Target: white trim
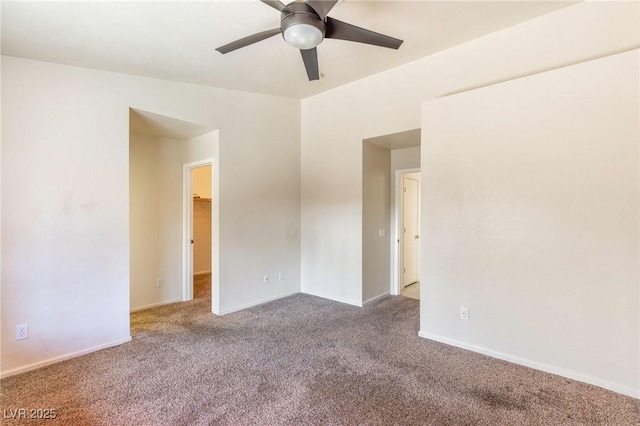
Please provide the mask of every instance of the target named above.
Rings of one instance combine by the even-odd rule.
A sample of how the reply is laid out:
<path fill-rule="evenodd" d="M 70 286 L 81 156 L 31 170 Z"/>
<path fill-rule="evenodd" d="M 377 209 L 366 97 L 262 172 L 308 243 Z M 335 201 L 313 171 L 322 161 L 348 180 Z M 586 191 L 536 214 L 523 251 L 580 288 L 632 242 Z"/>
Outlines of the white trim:
<path fill-rule="evenodd" d="M 402 236 L 400 230 L 402 223 L 402 181 L 401 177 L 405 174 L 412 173 L 421 172 L 421 168 L 410 168 L 408 169 L 399 169 L 395 170 L 395 186 L 394 215 L 391 226 L 392 231 L 391 250 L 391 279 L 390 294 L 396 296 L 401 294 L 400 283 L 402 279 L 402 275 L 400 269 L 400 261 L 402 254 L 401 245 L 400 241 Z"/>
<path fill-rule="evenodd" d="M 193 224 L 192 185 L 192 163 L 188 164 L 183 164 L 183 192 L 182 196 L 183 200 L 182 225 L 183 225 L 182 238 L 182 250 L 183 254 L 182 271 L 183 275 L 182 282 L 182 300 L 187 301 L 193 299 L 193 276 L 192 271 L 193 265 L 192 256 L 193 258 L 191 240 Z"/>
<path fill-rule="evenodd" d="M 161 306 L 167 305 L 175 303 L 182 302 L 182 299 L 172 299 L 174 300 L 165 301 L 137 307 L 133 308 L 130 309 L 130 313 L 136 312 Z"/>
<path fill-rule="evenodd" d="M 131 335 L 129 337 L 112 342 L 90 348 L 56 357 L 46 360 L 2 372 L 0 374 L 0 378 L 4 378 L 29 371 L 37 369 L 63 361 L 97 351 L 126 343 L 132 340 Z"/>
<path fill-rule="evenodd" d="M 289 292 L 263 299 L 258 301 L 243 305 L 234 307 L 220 312 L 218 315 L 224 315 L 260 305 L 266 303 L 297 294 L 299 294 L 298 290 L 297 291 Z"/>
<path fill-rule="evenodd" d="M 424 338 L 475 352 L 542 371 L 575 380 L 594 385 L 618 393 L 640 399 L 640 389 L 634 389 L 621 385 L 612 383 L 596 378 L 567 370 L 547 364 L 497 351 L 429 333 L 421 331 L 417 334 Z"/>
<path fill-rule="evenodd" d="M 303 290 L 302 289 L 301 293 L 306 294 L 313 296 L 318 297 L 329 300 L 354 306 L 360 307 L 364 306 L 363 305 L 361 301 L 353 301 L 345 299 L 339 298 L 337 298 L 332 295 L 325 294 L 320 292 L 311 292 Z"/>
<path fill-rule="evenodd" d="M 363 306 L 374 302 L 380 299 L 384 298 L 390 294 L 389 292 L 386 292 L 379 295 L 369 299 L 363 302 Z"/>

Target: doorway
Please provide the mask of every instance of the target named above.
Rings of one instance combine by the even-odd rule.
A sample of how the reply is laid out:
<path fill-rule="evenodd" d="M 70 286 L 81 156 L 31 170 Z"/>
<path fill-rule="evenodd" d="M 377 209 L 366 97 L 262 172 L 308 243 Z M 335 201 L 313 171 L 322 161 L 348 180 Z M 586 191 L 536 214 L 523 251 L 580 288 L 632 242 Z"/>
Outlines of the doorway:
<path fill-rule="evenodd" d="M 372 297 L 382 294 L 400 295 L 402 287 L 402 277 L 400 272 L 402 268 L 402 234 L 398 232 L 402 222 L 402 182 L 404 173 L 420 173 L 421 146 L 421 129 L 414 129 L 396 133 L 365 139 L 363 145 L 372 144 L 388 150 L 390 157 L 388 173 L 377 173 L 382 171 L 382 166 L 374 169 L 368 161 L 363 147 L 363 185 L 366 179 L 365 169 L 374 170 L 376 179 L 388 179 L 389 197 L 372 204 L 370 199 L 366 199 L 363 186 L 363 266 L 366 260 L 371 264 L 371 259 L 366 259 L 372 248 L 371 241 L 386 237 L 388 260 L 384 262 L 388 267 L 384 284 L 385 290 L 383 294 L 378 287 L 372 292 L 370 281 L 365 279 L 363 267 L 363 301 L 367 301 Z M 369 223 L 366 218 L 377 218 L 382 220 Z M 372 183 L 378 185 L 378 188 L 384 188 L 374 179 Z M 386 228 L 387 233 L 382 225 L 385 221 L 389 224 Z M 376 215 L 382 211 L 387 212 L 383 215 Z M 375 294 L 365 294 L 366 290 Z M 381 259 L 376 262 L 381 263 Z"/>
<path fill-rule="evenodd" d="M 419 224 L 420 212 L 420 172 L 404 174 L 402 181 L 403 189 L 401 194 L 402 198 L 402 269 L 401 271 L 402 275 L 401 283 L 402 289 L 419 282 L 419 252 L 420 246 L 419 242 L 420 234 Z"/>
<path fill-rule="evenodd" d="M 211 203 L 212 197 L 212 183 L 211 164 L 191 169 L 192 179 L 193 209 L 192 207 L 193 239 L 193 297 L 196 299 L 205 299 L 211 297 L 211 274 L 212 256 L 211 245 L 212 217 Z"/>
<path fill-rule="evenodd" d="M 402 240 L 401 259 L 400 263 L 401 267 L 400 294 L 413 299 L 420 299 L 420 172 L 413 173 L 406 173 L 402 175 L 402 229 L 399 231 L 402 236 Z"/>
<path fill-rule="evenodd" d="M 214 210 L 213 159 L 207 159 L 183 165 L 183 179 L 184 183 L 183 196 L 183 301 L 187 301 L 196 298 L 213 298 L 212 286 L 214 265 L 213 240 L 215 208 Z"/>
<path fill-rule="evenodd" d="M 393 293 L 416 299 L 420 298 L 420 213 L 420 184 L 421 178 L 420 169 L 396 170 L 396 198 L 395 202 L 396 234 L 397 248 L 395 266 L 395 289 Z"/>
<path fill-rule="evenodd" d="M 210 308 L 213 313 L 219 313 L 218 231 L 219 227 L 218 165 L 213 159 L 218 158 L 219 131 L 197 124 L 137 109 L 129 109 L 129 238 L 130 242 L 129 255 L 130 271 L 129 276 L 130 310 L 135 311 L 188 300 L 193 297 L 193 265 L 190 250 L 191 227 L 194 219 L 185 220 L 193 214 L 193 192 L 191 188 L 191 173 L 185 173 L 185 166 L 194 167 L 210 166 L 212 234 L 211 239 L 211 280 L 212 294 Z"/>

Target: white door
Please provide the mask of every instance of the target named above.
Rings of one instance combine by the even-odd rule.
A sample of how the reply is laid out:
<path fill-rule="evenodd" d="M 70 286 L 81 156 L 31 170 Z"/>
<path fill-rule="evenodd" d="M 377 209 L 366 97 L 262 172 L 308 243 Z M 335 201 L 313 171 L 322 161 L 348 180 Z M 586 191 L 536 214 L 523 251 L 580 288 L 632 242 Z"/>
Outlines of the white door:
<path fill-rule="evenodd" d="M 419 280 L 419 179 L 419 173 L 414 173 L 410 175 L 403 175 L 403 219 L 402 276 L 402 288 Z"/>

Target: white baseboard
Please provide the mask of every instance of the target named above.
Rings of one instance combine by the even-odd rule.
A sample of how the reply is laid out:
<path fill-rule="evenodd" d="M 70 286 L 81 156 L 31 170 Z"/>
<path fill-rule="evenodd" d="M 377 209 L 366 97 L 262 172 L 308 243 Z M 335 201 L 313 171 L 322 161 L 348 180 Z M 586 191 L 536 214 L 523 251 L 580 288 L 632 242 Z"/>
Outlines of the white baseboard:
<path fill-rule="evenodd" d="M 640 389 L 634 389 L 621 385 L 604 381 L 600 379 L 567 370 L 554 366 L 528 359 L 496 351 L 486 348 L 470 344 L 429 333 L 421 331 L 417 334 L 421 337 L 486 355 L 492 357 L 560 376 L 597 386 L 618 393 L 640 399 Z"/>
<path fill-rule="evenodd" d="M 389 295 L 390 293 L 388 292 L 386 292 L 384 293 L 369 299 L 363 302 L 363 306 L 369 304 L 385 297 Z"/>
<path fill-rule="evenodd" d="M 181 299 L 172 299 L 174 300 L 165 301 L 147 305 L 131 308 L 130 311 L 131 313 L 144 310 L 153 308 L 161 306 L 175 303 L 184 301 Z"/>
<path fill-rule="evenodd" d="M 75 352 L 70 353 L 35 363 L 9 370 L 3 371 L 0 374 L 0 379 L 29 371 L 37 369 L 63 361 L 80 356 L 100 350 L 120 345 L 128 342 L 132 340 L 130 336 L 129 337 L 112 342 Z"/>
<path fill-rule="evenodd" d="M 267 298 L 254 302 L 247 304 L 234 307 L 228 309 L 222 310 L 215 314 L 220 315 L 224 315 L 235 312 L 266 303 L 286 297 L 294 295 L 299 293 L 299 291 L 291 291 Z"/>
<path fill-rule="evenodd" d="M 213 271 L 210 270 L 204 270 L 206 271 L 202 271 L 194 272 L 194 276 L 200 275 L 209 274 Z"/>
<path fill-rule="evenodd" d="M 345 299 L 339 298 L 338 298 L 317 292 L 313 292 L 302 290 L 301 293 L 326 299 L 354 306 L 361 307 L 363 306 L 362 302 L 353 301 Z"/>

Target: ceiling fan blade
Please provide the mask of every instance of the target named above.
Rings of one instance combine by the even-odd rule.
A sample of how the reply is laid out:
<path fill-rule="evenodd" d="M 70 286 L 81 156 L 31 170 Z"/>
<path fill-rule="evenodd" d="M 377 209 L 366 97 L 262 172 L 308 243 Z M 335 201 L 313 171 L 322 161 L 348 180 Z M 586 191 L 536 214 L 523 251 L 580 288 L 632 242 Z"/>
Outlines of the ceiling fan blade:
<path fill-rule="evenodd" d="M 328 14 L 338 1 L 339 0 L 306 0 L 305 3 L 313 8 L 324 21 Z"/>
<path fill-rule="evenodd" d="M 279 1 L 277 0 L 259 0 L 266 4 L 279 11 L 282 11 L 285 7 L 285 5 Z"/>
<path fill-rule="evenodd" d="M 319 72 L 317 54 L 317 49 L 315 48 L 305 50 L 300 50 L 304 62 L 308 77 L 309 81 L 319 80 Z"/>
<path fill-rule="evenodd" d="M 394 49 L 398 49 L 403 42 L 402 40 L 368 30 L 328 17 L 326 19 L 326 29 L 325 38 L 331 38 L 363 43 Z"/>
<path fill-rule="evenodd" d="M 276 28 L 251 35 L 235 41 L 220 47 L 216 48 L 216 50 L 223 54 L 229 53 L 230 52 L 247 46 L 263 40 L 273 36 L 281 32 L 280 28 Z"/>

